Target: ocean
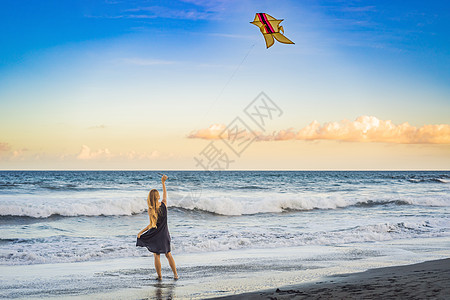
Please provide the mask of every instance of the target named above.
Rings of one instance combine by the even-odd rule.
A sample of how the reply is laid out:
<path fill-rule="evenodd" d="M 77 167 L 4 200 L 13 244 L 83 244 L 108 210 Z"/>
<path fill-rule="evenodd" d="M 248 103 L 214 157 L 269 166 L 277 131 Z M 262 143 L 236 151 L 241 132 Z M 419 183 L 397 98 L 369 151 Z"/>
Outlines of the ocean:
<path fill-rule="evenodd" d="M 0 297 L 100 297 L 108 293 L 133 291 L 135 296 L 154 298 L 153 292 L 180 298 L 204 298 L 311 280 L 334 273 L 362 270 L 368 267 L 403 264 L 450 256 L 450 171 L 167 171 L 168 219 L 172 250 L 180 275 L 180 280 L 159 288 L 151 280 L 154 276 L 152 255 L 144 248 L 135 246 L 137 233 L 148 224 L 146 201 L 149 190 L 155 188 L 162 192 L 159 171 L 0 171 Z M 161 257 L 166 281 L 170 274 L 165 257 Z"/>

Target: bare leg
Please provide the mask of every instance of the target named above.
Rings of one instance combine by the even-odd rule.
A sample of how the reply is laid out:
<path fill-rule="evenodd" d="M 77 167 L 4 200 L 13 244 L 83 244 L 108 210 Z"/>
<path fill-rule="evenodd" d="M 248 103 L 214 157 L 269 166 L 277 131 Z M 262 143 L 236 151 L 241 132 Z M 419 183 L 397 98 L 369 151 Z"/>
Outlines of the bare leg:
<path fill-rule="evenodd" d="M 160 254 L 153 253 L 154 255 L 154 259 L 155 267 L 158 277 L 158 278 L 160 281 L 162 277 L 161 273 L 161 269 Z"/>
<path fill-rule="evenodd" d="M 165 254 L 167 259 L 168 259 L 169 264 L 172 270 L 174 275 L 174 279 L 178 279 L 178 276 L 176 268 L 175 262 L 171 254 L 171 252 L 169 252 Z"/>

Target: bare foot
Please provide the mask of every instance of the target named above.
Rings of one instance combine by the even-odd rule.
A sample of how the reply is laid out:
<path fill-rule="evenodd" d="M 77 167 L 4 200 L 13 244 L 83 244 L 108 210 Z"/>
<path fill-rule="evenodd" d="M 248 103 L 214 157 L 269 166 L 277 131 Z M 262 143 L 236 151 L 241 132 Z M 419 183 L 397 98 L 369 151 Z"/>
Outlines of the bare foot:
<path fill-rule="evenodd" d="M 155 280 L 160 281 L 162 281 L 162 277 L 159 277 L 159 276 L 155 278 Z"/>
<path fill-rule="evenodd" d="M 174 280 L 178 280 L 179 279 L 178 275 L 174 275 Z"/>

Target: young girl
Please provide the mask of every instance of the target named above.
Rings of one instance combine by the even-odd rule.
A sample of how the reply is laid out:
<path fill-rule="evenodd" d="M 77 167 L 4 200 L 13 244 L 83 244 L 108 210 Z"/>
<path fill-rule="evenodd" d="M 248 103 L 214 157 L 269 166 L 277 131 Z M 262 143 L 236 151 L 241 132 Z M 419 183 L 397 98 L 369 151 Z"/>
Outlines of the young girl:
<path fill-rule="evenodd" d="M 147 200 L 150 224 L 138 233 L 136 246 L 146 247 L 151 252 L 154 254 L 154 258 L 155 268 L 158 276 L 157 279 L 162 280 L 161 271 L 160 253 L 164 253 L 174 274 L 174 279 L 178 279 L 178 276 L 175 263 L 170 251 L 170 237 L 167 224 L 167 193 L 165 183 L 168 177 L 164 174 L 161 179 L 163 188 L 163 200 L 159 202 L 160 197 L 159 193 L 156 189 L 152 189 L 149 193 Z"/>

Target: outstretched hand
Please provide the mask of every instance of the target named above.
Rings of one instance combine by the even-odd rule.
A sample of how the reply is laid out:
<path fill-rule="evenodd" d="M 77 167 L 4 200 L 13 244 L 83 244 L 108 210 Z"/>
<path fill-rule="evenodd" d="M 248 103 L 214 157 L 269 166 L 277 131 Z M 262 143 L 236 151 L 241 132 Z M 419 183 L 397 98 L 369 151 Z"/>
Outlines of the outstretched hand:
<path fill-rule="evenodd" d="M 168 178 L 168 176 L 164 175 L 163 175 L 161 179 L 162 183 L 164 183 Z"/>

